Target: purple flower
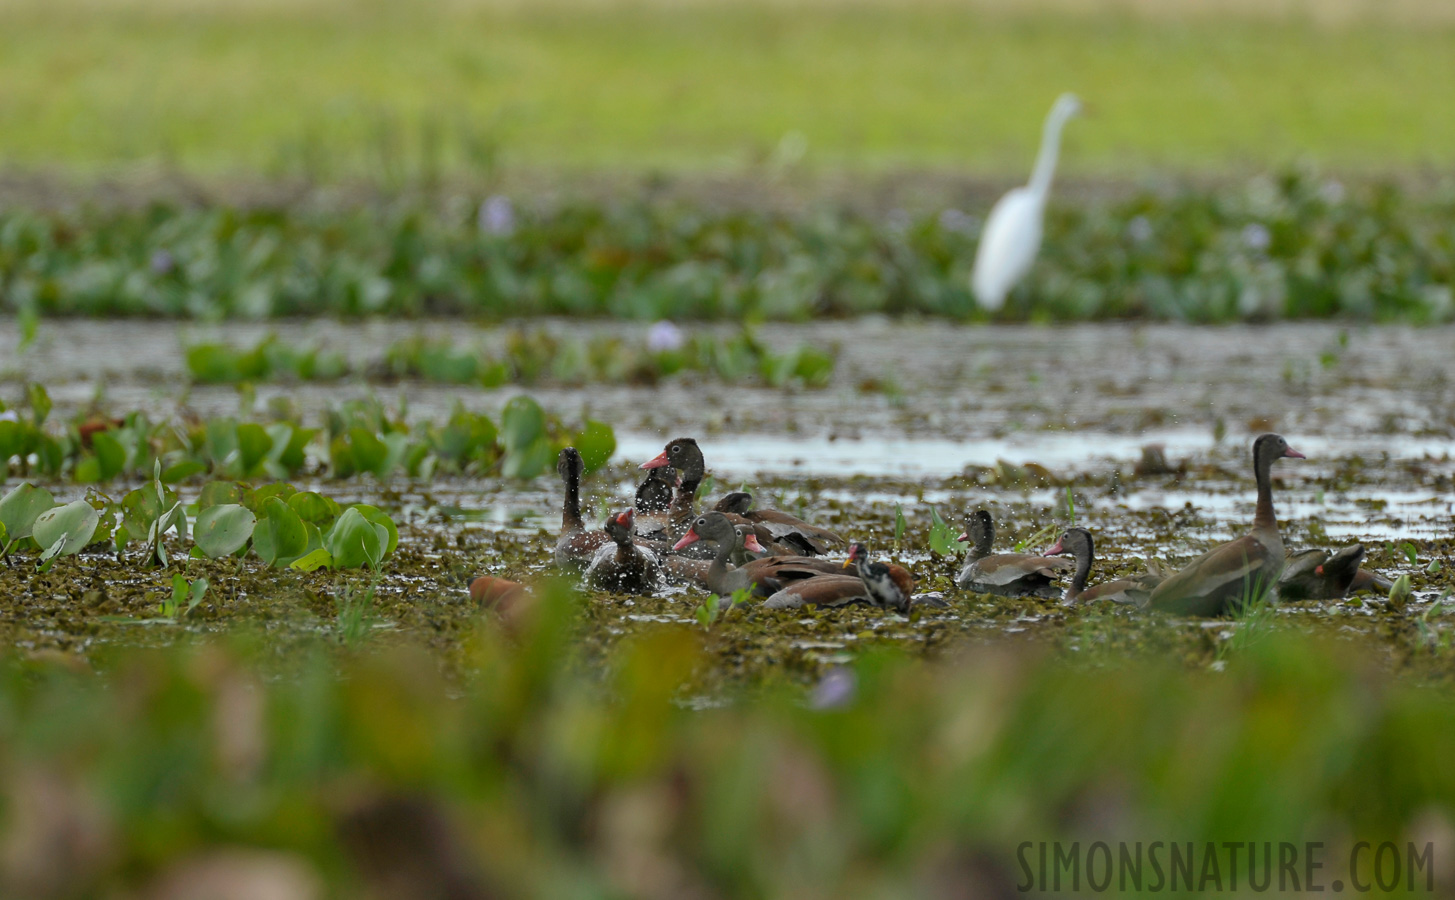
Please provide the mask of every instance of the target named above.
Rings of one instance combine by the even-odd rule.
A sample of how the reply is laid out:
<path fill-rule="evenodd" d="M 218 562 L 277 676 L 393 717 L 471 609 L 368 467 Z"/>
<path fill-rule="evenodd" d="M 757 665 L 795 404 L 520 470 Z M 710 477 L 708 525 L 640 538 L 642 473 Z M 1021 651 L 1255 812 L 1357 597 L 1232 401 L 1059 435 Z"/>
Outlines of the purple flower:
<path fill-rule="evenodd" d="M 814 689 L 810 703 L 812 708 L 822 710 L 844 708 L 854 701 L 857 687 L 857 679 L 855 673 L 849 668 L 839 667 L 829 671 Z"/>
<path fill-rule="evenodd" d="M 0 412 L 0 421 L 19 422 L 19 417 L 17 411 L 13 410 L 8 410 L 6 411 Z"/>
<path fill-rule="evenodd" d="M 1150 241 L 1154 235 L 1153 228 L 1149 220 L 1144 215 L 1137 215 L 1130 220 L 1127 225 L 1127 235 L 1134 243 L 1144 243 Z"/>
<path fill-rule="evenodd" d="M 172 254 L 164 249 L 157 249 L 151 256 L 149 265 L 151 271 L 154 275 L 161 276 L 169 274 L 175 269 L 175 260 Z"/>
<path fill-rule="evenodd" d="M 1259 223 L 1251 223 L 1242 230 L 1242 241 L 1250 249 L 1261 252 L 1266 250 L 1271 243 L 1271 233 L 1267 227 Z"/>
<path fill-rule="evenodd" d="M 514 232 L 516 223 L 513 206 L 507 197 L 500 195 L 492 195 L 483 202 L 478 211 L 477 222 L 479 229 L 486 234 L 509 237 Z"/>
<path fill-rule="evenodd" d="M 653 352 L 668 352 L 680 349 L 685 344 L 685 336 L 681 329 L 670 321 L 663 320 L 655 323 L 649 329 L 646 341 L 648 349 Z"/>

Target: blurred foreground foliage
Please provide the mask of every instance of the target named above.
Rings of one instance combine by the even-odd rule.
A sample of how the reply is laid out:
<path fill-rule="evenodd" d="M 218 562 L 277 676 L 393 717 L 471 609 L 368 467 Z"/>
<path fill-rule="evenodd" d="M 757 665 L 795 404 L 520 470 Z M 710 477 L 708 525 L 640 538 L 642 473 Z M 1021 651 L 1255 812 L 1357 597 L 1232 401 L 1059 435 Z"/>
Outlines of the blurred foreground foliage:
<path fill-rule="evenodd" d="M 949 208 L 916 218 L 898 212 L 882 217 L 822 208 L 792 213 L 711 209 L 678 201 L 582 202 L 533 211 L 497 195 L 480 202 L 385 202 L 329 211 L 306 205 L 255 209 L 155 206 L 138 210 L 0 211 L 0 309 L 21 314 L 243 318 L 314 315 L 608 316 L 631 319 L 803 319 L 871 313 L 980 318 L 967 284 L 983 213 Z M 1054 197 L 1040 262 L 998 317 L 1009 319 L 1079 320 L 1125 317 L 1216 322 L 1242 319 L 1343 317 L 1372 320 L 1445 321 L 1455 314 L 1455 195 L 1448 190 L 1411 193 L 1388 181 L 1350 184 L 1304 172 L 1289 172 L 1230 188 L 1187 187 L 1080 205 Z"/>
<path fill-rule="evenodd" d="M 10 657 L 0 669 L 0 883 L 6 896 L 209 896 L 206 879 L 224 877 L 235 889 L 270 880 L 273 900 L 319 897 L 1014 897 L 1017 844 L 1035 840 L 1330 841 L 1330 859 L 1352 840 L 1428 840 L 1431 829 L 1448 836 L 1455 795 L 1455 706 L 1447 692 L 1388 677 L 1349 650 L 1278 632 L 1234 656 L 1220 673 L 1153 662 L 1079 666 L 1001 647 L 924 665 L 889 651 L 862 656 L 843 688 L 806 704 L 800 691 L 768 687 L 724 704 L 694 704 L 693 685 L 708 661 L 700 631 L 663 625 L 617 647 L 602 665 L 580 663 L 573 652 L 580 612 L 575 594 L 554 588 L 508 621 L 484 618 L 456 675 L 441 675 L 439 659 L 411 645 L 345 650 L 321 637 L 315 652 L 281 661 L 262 634 L 155 652 L 96 650 L 97 675 L 69 657 Z"/>

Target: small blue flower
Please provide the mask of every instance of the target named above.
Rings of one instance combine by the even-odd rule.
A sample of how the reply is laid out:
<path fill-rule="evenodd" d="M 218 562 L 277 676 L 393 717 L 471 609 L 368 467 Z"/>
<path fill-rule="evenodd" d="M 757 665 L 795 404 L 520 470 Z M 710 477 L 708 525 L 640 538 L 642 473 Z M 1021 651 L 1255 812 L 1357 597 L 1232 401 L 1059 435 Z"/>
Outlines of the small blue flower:
<path fill-rule="evenodd" d="M 151 272 L 155 275 L 160 276 L 170 274 L 176 267 L 175 260 L 172 254 L 164 249 L 157 249 L 152 255 L 149 263 Z"/>
<path fill-rule="evenodd" d="M 840 667 L 829 671 L 814 689 L 810 703 L 812 708 L 822 710 L 844 708 L 854 701 L 857 689 L 857 679 L 855 674 L 850 668 Z"/>
<path fill-rule="evenodd" d="M 1271 245 L 1271 233 L 1267 227 L 1259 223 L 1251 223 L 1242 230 L 1242 241 L 1250 249 L 1261 252 L 1266 250 Z"/>
<path fill-rule="evenodd" d="M 516 224 L 513 206 L 507 197 L 500 195 L 492 195 L 483 202 L 478 211 L 477 222 L 479 229 L 486 234 L 509 237 L 514 232 Z"/>
<path fill-rule="evenodd" d="M 682 330 L 670 321 L 663 320 L 655 323 L 649 329 L 646 342 L 649 350 L 653 352 L 665 352 L 679 350 L 685 344 L 685 336 Z"/>

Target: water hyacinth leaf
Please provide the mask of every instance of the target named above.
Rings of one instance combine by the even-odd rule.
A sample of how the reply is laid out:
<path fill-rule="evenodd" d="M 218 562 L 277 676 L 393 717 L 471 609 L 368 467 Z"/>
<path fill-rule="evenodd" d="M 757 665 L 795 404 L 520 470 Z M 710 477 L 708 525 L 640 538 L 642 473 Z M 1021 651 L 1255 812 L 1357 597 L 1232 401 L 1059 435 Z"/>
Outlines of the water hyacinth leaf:
<path fill-rule="evenodd" d="M 32 534 L 38 544 L 49 552 L 59 541 L 61 545 L 56 555 L 71 555 L 77 553 L 89 543 L 99 521 L 99 512 L 87 500 L 79 500 L 42 512 L 35 520 Z"/>
<path fill-rule="evenodd" d="M 326 524 L 341 514 L 342 508 L 337 502 L 314 491 L 301 491 L 288 498 L 288 504 L 303 521 L 318 524 Z"/>
<path fill-rule="evenodd" d="M 205 484 L 199 493 L 198 506 L 199 512 L 214 506 L 226 504 L 240 504 L 243 499 L 244 490 L 241 485 L 230 481 L 212 481 Z"/>
<path fill-rule="evenodd" d="M 191 583 L 187 603 L 186 612 L 190 613 L 199 605 L 205 596 L 210 585 L 208 579 L 204 578 L 199 578 Z"/>
<path fill-rule="evenodd" d="M 262 426 L 255 423 L 247 423 L 236 427 L 236 444 L 242 471 L 245 475 L 255 472 L 266 459 L 273 446 L 273 439 Z"/>
<path fill-rule="evenodd" d="M 358 510 L 368 521 L 377 526 L 384 528 L 387 537 L 383 553 L 385 557 L 391 556 L 398 546 L 399 536 L 396 525 L 388 515 L 379 509 L 370 505 L 362 504 L 355 504 L 352 508 Z"/>
<path fill-rule="evenodd" d="M 108 481 L 116 477 L 124 469 L 127 453 L 119 441 L 112 434 L 102 431 L 91 435 L 92 449 L 98 465 L 98 480 Z"/>
<path fill-rule="evenodd" d="M 57 505 L 51 494 L 43 488 L 36 487 L 28 482 L 23 482 L 0 499 L 0 524 L 4 525 L 12 542 L 31 536 L 34 523 L 41 514 Z"/>
<path fill-rule="evenodd" d="M 194 531 L 195 543 L 208 557 L 217 558 L 233 554 L 245 545 L 252 536 L 257 520 L 253 512 L 238 504 L 220 504 L 204 509 L 197 519 Z"/>
<path fill-rule="evenodd" d="M 388 535 L 385 529 L 368 521 L 357 508 L 349 508 L 343 513 L 325 538 L 325 547 L 333 558 L 334 565 L 339 568 L 359 568 L 369 565 L 376 567 L 383 556 L 383 552 L 388 540 Z"/>
<path fill-rule="evenodd" d="M 159 478 L 162 483 L 169 484 L 175 484 L 207 471 L 207 465 L 199 460 L 184 460 L 170 466 L 161 472 Z"/>
<path fill-rule="evenodd" d="M 533 478 L 546 471 L 554 459 L 555 454 L 549 440 L 543 435 L 533 443 L 520 450 L 508 450 L 502 466 L 502 473 L 505 477 L 525 480 Z"/>
<path fill-rule="evenodd" d="M 321 568 L 332 567 L 334 561 L 328 550 L 322 548 L 318 548 L 306 554 L 289 564 L 289 568 L 305 572 L 310 572 Z"/>
<path fill-rule="evenodd" d="M 930 549 L 935 553 L 944 556 L 953 556 L 961 550 L 958 540 L 958 531 L 947 524 L 939 514 L 937 507 L 931 505 L 931 528 L 929 538 Z"/>
<path fill-rule="evenodd" d="M 33 383 L 28 386 L 28 399 L 32 414 L 33 424 L 38 428 L 46 421 L 52 409 L 52 402 L 46 389 L 40 384 Z"/>
<path fill-rule="evenodd" d="M 28 429 L 33 427 L 18 421 L 4 420 L 0 422 L 0 475 L 4 474 L 9 460 L 24 453 L 28 437 Z"/>
<path fill-rule="evenodd" d="M 583 430 L 573 437 L 572 445 L 579 450 L 586 473 L 593 472 L 606 464 L 616 449 L 616 441 L 612 427 L 599 421 L 588 420 Z"/>
<path fill-rule="evenodd" d="M 354 467 L 358 470 L 372 473 L 381 478 L 387 475 L 387 465 L 389 458 L 389 447 L 374 433 L 360 427 L 355 427 L 348 430 L 347 437 Z"/>
<path fill-rule="evenodd" d="M 502 412 L 500 436 L 501 441 L 508 453 L 526 451 L 545 438 L 546 420 L 544 412 L 536 401 L 526 396 L 518 396 L 509 401 Z"/>
<path fill-rule="evenodd" d="M 262 507 L 263 516 L 254 528 L 254 548 L 264 562 L 272 566 L 284 566 L 308 551 L 308 536 L 303 522 L 283 500 L 274 496 L 267 498 Z"/>

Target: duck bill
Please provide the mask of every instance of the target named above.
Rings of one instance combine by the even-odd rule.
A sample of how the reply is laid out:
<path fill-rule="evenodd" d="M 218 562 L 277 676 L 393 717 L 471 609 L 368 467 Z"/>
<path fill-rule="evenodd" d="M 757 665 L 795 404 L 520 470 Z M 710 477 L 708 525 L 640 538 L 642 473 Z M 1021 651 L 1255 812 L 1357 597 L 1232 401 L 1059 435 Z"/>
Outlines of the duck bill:
<path fill-rule="evenodd" d="M 689 529 L 689 531 L 677 542 L 672 547 L 673 550 L 680 550 L 698 541 L 700 538 L 693 529 Z"/>
<path fill-rule="evenodd" d="M 654 469 L 666 467 L 670 464 L 665 450 L 656 457 L 640 465 L 639 469 Z"/>
<path fill-rule="evenodd" d="M 1062 542 L 1058 541 L 1057 543 L 1047 548 L 1042 552 L 1042 556 L 1049 557 L 1063 553 L 1064 551 Z"/>
<path fill-rule="evenodd" d="M 968 532 L 962 532 L 956 539 L 957 542 L 969 543 L 971 539 Z"/>
<path fill-rule="evenodd" d="M 766 553 L 766 551 L 758 540 L 754 534 L 745 535 L 744 545 L 745 549 L 751 552 L 760 553 Z"/>
<path fill-rule="evenodd" d="M 1288 446 L 1283 455 L 1285 458 L 1304 459 L 1308 458 L 1304 454 Z"/>
<path fill-rule="evenodd" d="M 618 524 L 629 530 L 633 527 L 634 521 L 634 510 L 628 509 L 617 516 L 616 520 Z"/>
<path fill-rule="evenodd" d="M 1319 576 L 1324 576 L 1324 565 L 1319 565 L 1314 570 L 1315 574 Z"/>

